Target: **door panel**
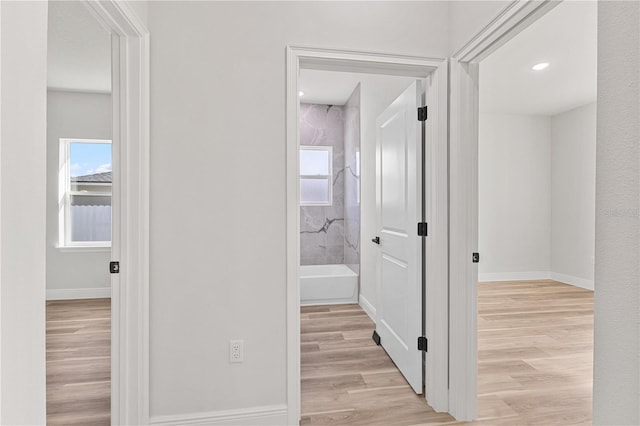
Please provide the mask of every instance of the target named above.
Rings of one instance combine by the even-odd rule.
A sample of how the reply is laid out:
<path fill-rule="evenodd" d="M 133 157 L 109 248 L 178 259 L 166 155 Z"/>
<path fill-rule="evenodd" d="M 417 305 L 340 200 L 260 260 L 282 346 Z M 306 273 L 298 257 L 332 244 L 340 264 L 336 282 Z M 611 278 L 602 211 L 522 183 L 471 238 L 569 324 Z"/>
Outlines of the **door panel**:
<path fill-rule="evenodd" d="M 403 114 L 401 110 L 380 125 L 381 139 L 387 143 L 381 144 L 382 167 L 381 184 L 385 202 L 382 205 L 382 215 L 385 221 L 383 229 L 405 233 L 407 226 L 406 211 L 407 207 L 406 186 L 406 143 L 403 136 L 399 138 L 395 135 L 403 135 L 404 131 L 403 124 Z"/>
<path fill-rule="evenodd" d="M 417 234 L 417 223 L 421 220 L 422 204 L 422 159 L 421 145 L 422 139 L 421 125 L 417 118 L 417 107 L 422 103 L 422 90 L 420 82 L 416 81 L 379 116 L 377 121 L 378 165 L 379 237 L 380 241 L 378 260 L 379 274 L 377 320 L 376 326 L 382 345 L 417 394 L 421 394 L 423 390 L 422 352 L 417 349 L 417 339 L 422 333 L 423 314 L 422 309 L 422 260 L 421 241 Z"/>

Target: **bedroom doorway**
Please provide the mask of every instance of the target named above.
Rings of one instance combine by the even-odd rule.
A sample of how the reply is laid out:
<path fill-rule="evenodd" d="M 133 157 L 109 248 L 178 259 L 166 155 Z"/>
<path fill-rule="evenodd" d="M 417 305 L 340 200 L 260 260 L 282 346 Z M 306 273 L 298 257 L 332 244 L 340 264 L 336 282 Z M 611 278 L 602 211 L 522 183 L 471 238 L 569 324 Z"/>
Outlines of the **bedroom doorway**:
<path fill-rule="evenodd" d="M 112 38 L 82 2 L 49 2 L 48 14 L 47 123 L 47 167 L 46 350 L 47 424 L 69 424 L 80 420 L 100 424 L 111 424 L 111 278 L 108 267 L 112 257 L 111 249 L 114 170 L 112 143 L 114 133 L 112 79 Z"/>
<path fill-rule="evenodd" d="M 478 419 L 486 419 L 489 399 L 494 404 L 502 399 L 501 392 L 509 390 L 508 404 L 515 423 L 525 423 L 544 414 L 551 422 L 591 422 L 593 353 L 593 293 L 595 242 L 595 187 L 597 71 L 597 4 L 593 2 L 562 2 L 480 62 L 479 95 L 478 178 L 479 190 L 478 248 L 480 253 L 478 296 Z M 540 406 L 551 407 L 556 401 L 571 400 L 571 407 L 563 410 L 561 418 L 529 408 L 525 402 L 541 392 Z M 518 362 L 523 370 L 513 374 L 512 369 Z M 545 392 L 542 377 L 549 386 Z"/>
<path fill-rule="evenodd" d="M 452 177 L 450 183 L 451 213 L 450 290 L 457 296 L 452 298 L 450 308 L 456 314 L 451 316 L 450 333 L 451 345 L 457 348 L 451 359 L 450 391 L 456 407 L 455 412 L 456 418 L 470 420 L 478 417 L 476 387 L 478 364 L 478 328 L 486 324 L 486 319 L 478 316 L 478 262 L 469 262 L 469 255 L 478 251 L 478 132 L 480 67 L 489 56 L 507 45 L 519 34 L 523 33 L 540 18 L 565 2 L 540 3 L 527 1 L 507 6 L 497 19 L 473 37 L 471 41 L 454 54 L 450 62 L 451 78 L 451 115 L 450 140 Z M 541 58 L 528 63 L 524 71 L 535 72 L 534 66 L 548 61 Z M 485 257 L 480 252 L 480 264 Z M 536 96 L 543 96 L 543 91 Z"/>
<path fill-rule="evenodd" d="M 47 389 L 52 403 L 48 405 L 49 422 L 67 424 L 74 415 L 94 417 L 94 421 L 114 424 L 147 424 L 149 415 L 148 384 L 149 168 L 149 123 L 148 118 L 149 48 L 148 31 L 129 8 L 114 0 L 101 2 L 49 2 L 50 26 L 49 76 L 48 122 L 56 123 L 48 134 L 48 204 L 54 213 L 47 220 L 48 245 L 55 240 L 56 254 L 69 257 L 82 254 L 85 262 L 76 259 L 69 262 L 79 269 L 90 257 L 101 265 L 100 277 L 81 288 L 49 288 L 49 298 L 66 299 L 80 298 L 81 312 L 90 316 L 69 324 L 72 314 L 64 308 L 52 313 L 48 336 L 63 346 L 48 352 L 48 361 L 63 364 L 80 360 L 89 363 L 84 371 L 94 375 L 98 363 L 101 370 L 88 387 L 66 396 L 73 400 L 85 398 L 87 404 L 73 404 L 81 413 L 66 413 L 64 400 L 57 401 Z M 72 349 L 58 336 L 79 325 L 77 332 L 95 333 L 94 337 Z M 89 57 L 95 73 L 70 72 L 68 68 L 82 63 L 83 52 Z M 70 369 L 60 364 L 56 374 L 53 364 L 47 379 L 54 387 Z M 47 283 L 55 275 L 48 266 Z M 96 296 L 105 302 L 95 307 Z M 77 119 L 82 114 L 88 114 L 86 121 Z M 54 33 L 60 24 L 66 28 Z"/>

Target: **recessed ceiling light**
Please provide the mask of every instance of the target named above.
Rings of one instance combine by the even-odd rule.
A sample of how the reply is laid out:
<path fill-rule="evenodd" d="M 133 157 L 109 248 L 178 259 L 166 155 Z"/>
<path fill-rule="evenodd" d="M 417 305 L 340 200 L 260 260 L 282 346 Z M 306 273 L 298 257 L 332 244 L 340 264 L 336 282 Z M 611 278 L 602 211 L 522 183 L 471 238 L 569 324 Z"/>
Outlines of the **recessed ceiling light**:
<path fill-rule="evenodd" d="M 539 63 L 533 66 L 532 65 L 532 70 L 536 71 L 540 71 L 545 69 L 546 68 L 550 65 L 548 62 L 542 62 L 544 63 Z"/>
<path fill-rule="evenodd" d="M 300 97 L 304 96 L 304 92 L 303 91 L 299 91 L 299 95 Z"/>

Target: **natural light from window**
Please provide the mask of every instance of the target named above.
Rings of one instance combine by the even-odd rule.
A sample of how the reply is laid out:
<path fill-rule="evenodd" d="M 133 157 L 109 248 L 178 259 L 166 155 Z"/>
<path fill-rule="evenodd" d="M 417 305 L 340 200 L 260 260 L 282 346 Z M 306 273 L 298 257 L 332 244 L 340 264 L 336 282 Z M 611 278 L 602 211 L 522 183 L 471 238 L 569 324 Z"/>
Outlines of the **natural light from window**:
<path fill-rule="evenodd" d="M 60 139 L 59 210 L 59 246 L 64 247 L 109 247 L 111 243 L 112 163 L 111 141 L 107 140 L 81 139 Z"/>
<path fill-rule="evenodd" d="M 300 202 L 302 206 L 328 206 L 332 205 L 332 146 L 300 146 Z"/>

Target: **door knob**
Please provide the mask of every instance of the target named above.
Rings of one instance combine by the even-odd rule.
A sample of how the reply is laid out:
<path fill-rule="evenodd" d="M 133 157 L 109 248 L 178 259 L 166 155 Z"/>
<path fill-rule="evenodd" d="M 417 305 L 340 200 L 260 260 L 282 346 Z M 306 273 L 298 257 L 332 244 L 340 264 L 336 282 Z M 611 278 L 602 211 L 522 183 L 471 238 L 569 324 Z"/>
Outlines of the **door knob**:
<path fill-rule="evenodd" d="M 380 237 L 377 236 L 371 240 L 374 243 L 379 245 L 380 243 Z"/>

